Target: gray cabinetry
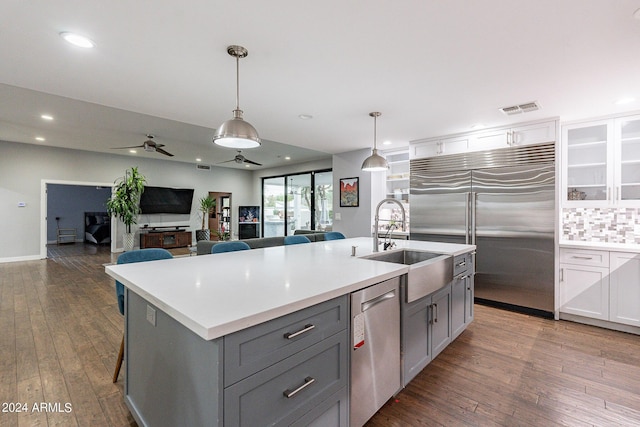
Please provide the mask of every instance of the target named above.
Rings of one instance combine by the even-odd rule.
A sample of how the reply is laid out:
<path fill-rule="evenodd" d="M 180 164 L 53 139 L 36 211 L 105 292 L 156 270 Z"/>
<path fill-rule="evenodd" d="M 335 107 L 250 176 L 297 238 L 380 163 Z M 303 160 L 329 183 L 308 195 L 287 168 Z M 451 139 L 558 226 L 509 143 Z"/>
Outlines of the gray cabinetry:
<path fill-rule="evenodd" d="M 401 340 L 403 358 L 402 363 L 403 368 L 402 381 L 404 387 L 425 367 L 459 335 L 463 332 L 473 319 L 474 289 L 474 273 L 473 254 L 469 252 L 455 257 L 453 262 L 454 276 L 453 281 L 434 293 L 411 303 L 407 303 L 406 287 L 403 281 L 402 292 L 401 315 L 402 320 L 401 331 Z"/>
<path fill-rule="evenodd" d="M 301 422 L 306 423 L 336 421 L 325 425 L 347 425 L 348 401 L 346 393 L 348 373 L 348 297 L 344 296 L 224 337 L 225 372 L 224 377 L 224 426 L 287 425 Z"/>
<path fill-rule="evenodd" d="M 452 335 L 452 339 L 454 339 L 463 332 L 467 325 L 473 320 L 474 288 L 474 279 L 473 258 L 471 253 L 457 256 L 454 260 L 454 278 L 451 285 L 451 298 L 452 302 L 451 311 Z"/>
<path fill-rule="evenodd" d="M 406 288 L 403 292 L 401 338 L 402 336 L 403 364 L 403 386 L 405 386 L 435 357 L 451 342 L 451 284 L 449 284 L 433 294 L 410 303 L 406 303 Z"/>
<path fill-rule="evenodd" d="M 204 340 L 140 296 L 128 290 L 126 294 L 126 372 L 125 401 L 139 426 L 242 426 L 275 425 L 348 426 L 348 295 L 343 296 L 212 341 Z"/>

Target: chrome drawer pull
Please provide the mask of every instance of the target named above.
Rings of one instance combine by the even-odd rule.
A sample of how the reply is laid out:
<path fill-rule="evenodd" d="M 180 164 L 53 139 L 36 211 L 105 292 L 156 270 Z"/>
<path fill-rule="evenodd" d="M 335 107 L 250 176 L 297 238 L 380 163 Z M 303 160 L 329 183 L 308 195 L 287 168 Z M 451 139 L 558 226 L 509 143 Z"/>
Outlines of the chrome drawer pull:
<path fill-rule="evenodd" d="M 310 377 L 306 377 L 304 380 L 304 384 L 303 384 L 294 390 L 286 390 L 282 393 L 285 397 L 290 398 L 294 397 L 296 394 L 315 382 L 316 381 L 314 378 Z"/>
<path fill-rule="evenodd" d="M 468 278 L 469 276 L 468 274 L 464 273 L 462 273 L 454 278 L 455 281 L 463 280 Z"/>
<path fill-rule="evenodd" d="M 594 257 L 583 256 L 573 256 L 571 257 L 575 259 L 592 260 L 593 258 Z"/>
<path fill-rule="evenodd" d="M 462 261 L 455 266 L 457 267 L 461 267 L 466 266 L 466 260 L 465 260 L 463 261 Z"/>
<path fill-rule="evenodd" d="M 302 334 L 310 331 L 316 327 L 312 324 L 308 324 L 304 326 L 304 328 L 299 331 L 293 333 L 289 333 L 289 332 L 284 334 L 284 338 L 288 339 L 292 339 Z"/>

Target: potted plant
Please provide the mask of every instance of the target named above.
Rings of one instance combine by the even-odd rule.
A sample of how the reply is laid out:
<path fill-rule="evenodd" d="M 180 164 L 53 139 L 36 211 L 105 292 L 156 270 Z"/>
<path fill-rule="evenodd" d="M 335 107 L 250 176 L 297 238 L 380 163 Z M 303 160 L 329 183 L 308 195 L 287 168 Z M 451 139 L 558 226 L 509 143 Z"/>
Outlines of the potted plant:
<path fill-rule="evenodd" d="M 144 185 L 146 181 L 145 177 L 139 173 L 137 167 L 133 167 L 129 170 L 125 171 L 125 176 L 116 180 L 112 196 L 106 203 L 107 211 L 111 216 L 115 216 L 125 224 L 126 230 L 124 234 L 123 241 L 124 250 L 127 251 L 133 250 L 135 233 L 132 233 L 131 226 L 137 223 L 138 216 L 140 213 L 140 197 L 144 190 Z"/>
<path fill-rule="evenodd" d="M 199 203 L 200 203 L 199 207 L 202 217 L 202 227 L 200 230 L 196 230 L 196 241 L 205 240 L 210 240 L 210 231 L 208 225 L 208 218 L 210 213 L 215 209 L 216 205 L 216 200 L 210 196 L 207 196 L 200 198 Z"/>

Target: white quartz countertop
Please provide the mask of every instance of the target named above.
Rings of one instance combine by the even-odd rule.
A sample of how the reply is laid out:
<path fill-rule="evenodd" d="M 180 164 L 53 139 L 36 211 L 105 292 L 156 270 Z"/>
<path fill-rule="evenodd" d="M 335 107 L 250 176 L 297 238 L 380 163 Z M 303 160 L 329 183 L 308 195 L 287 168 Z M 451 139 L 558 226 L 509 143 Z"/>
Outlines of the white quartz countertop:
<path fill-rule="evenodd" d="M 581 241 L 561 240 L 558 245 L 562 248 L 575 248 L 597 250 L 601 250 L 625 252 L 640 253 L 640 244 L 629 244 L 617 243 L 601 242 Z"/>
<path fill-rule="evenodd" d="M 360 258 L 372 253 L 372 238 L 354 238 L 348 239 L 268 248 L 140 263 L 107 266 L 105 270 L 111 276 L 204 339 L 211 340 L 267 321 L 406 273 L 409 267 L 403 265 Z M 396 240 L 395 250 L 406 248 L 453 255 L 458 255 L 476 249 L 471 245 L 403 240 Z M 356 246 L 356 257 L 351 256 L 352 246 Z"/>

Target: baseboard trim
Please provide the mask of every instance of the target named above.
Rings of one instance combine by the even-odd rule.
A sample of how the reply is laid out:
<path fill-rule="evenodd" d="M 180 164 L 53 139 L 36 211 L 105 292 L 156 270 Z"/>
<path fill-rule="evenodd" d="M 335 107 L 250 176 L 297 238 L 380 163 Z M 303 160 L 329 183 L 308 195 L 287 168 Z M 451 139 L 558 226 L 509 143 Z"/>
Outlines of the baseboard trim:
<path fill-rule="evenodd" d="M 0 263 L 20 262 L 25 261 L 30 261 L 44 259 L 39 255 L 28 255 L 30 256 L 10 257 L 0 258 Z"/>

